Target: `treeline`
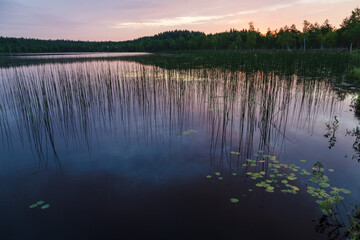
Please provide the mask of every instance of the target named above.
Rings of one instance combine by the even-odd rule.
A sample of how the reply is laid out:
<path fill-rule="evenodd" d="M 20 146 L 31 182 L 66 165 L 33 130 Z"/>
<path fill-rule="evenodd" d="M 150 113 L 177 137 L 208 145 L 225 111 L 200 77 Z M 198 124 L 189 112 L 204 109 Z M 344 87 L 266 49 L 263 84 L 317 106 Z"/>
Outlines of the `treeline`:
<path fill-rule="evenodd" d="M 201 32 L 187 31 L 170 31 L 158 34 L 151 37 L 144 37 L 130 41 L 116 42 L 100 42 L 57 40 L 44 40 L 17 38 L 0 37 L 0 53 L 25 53 L 48 52 L 137 52 L 142 51 L 153 52 L 179 50 L 204 50 L 237 49 L 237 50 L 246 49 L 337 49 L 341 48 L 346 49 L 360 48 L 360 7 L 352 11 L 351 15 L 343 20 L 340 28 L 336 28 L 330 24 L 328 20 L 321 24 L 304 21 L 302 31 L 298 30 L 295 25 L 287 26 L 283 27 L 278 30 L 268 30 L 265 35 L 256 30 L 252 22 L 249 23 L 249 29 L 238 30 L 232 29 L 228 31 L 220 33 L 207 35 Z"/>

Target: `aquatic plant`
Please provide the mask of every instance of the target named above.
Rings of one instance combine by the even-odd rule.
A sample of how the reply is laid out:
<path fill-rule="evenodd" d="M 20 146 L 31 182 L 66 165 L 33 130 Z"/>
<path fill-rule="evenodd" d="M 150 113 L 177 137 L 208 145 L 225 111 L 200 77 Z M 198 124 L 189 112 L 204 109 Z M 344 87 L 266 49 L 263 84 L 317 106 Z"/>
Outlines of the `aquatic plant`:
<path fill-rule="evenodd" d="M 348 76 L 348 77 L 351 81 L 360 82 L 360 68 L 355 68 L 351 70 Z"/>
<path fill-rule="evenodd" d="M 50 206 L 50 204 L 43 204 L 46 202 L 42 201 L 39 201 L 35 203 L 30 205 L 29 208 L 33 209 L 34 208 L 41 207 L 41 209 L 44 209 L 42 210 L 49 208 Z"/>
<path fill-rule="evenodd" d="M 183 136 L 190 135 L 188 134 L 199 132 L 197 131 L 192 129 L 188 129 L 190 130 L 183 131 L 181 135 L 180 134 L 176 137 L 180 138 L 183 134 Z"/>
<path fill-rule="evenodd" d="M 359 93 L 356 100 L 354 105 L 355 109 L 355 111 L 356 115 L 360 117 L 360 93 Z"/>
<path fill-rule="evenodd" d="M 338 121 L 337 116 L 334 116 L 334 119 L 332 123 L 326 123 L 326 127 L 328 131 L 324 136 L 325 138 L 329 138 L 329 146 L 328 148 L 330 149 L 335 146 L 337 139 L 335 135 L 337 130 L 338 130 L 339 124 L 339 119 Z"/>
<path fill-rule="evenodd" d="M 278 161 L 275 156 L 264 154 L 262 150 L 255 154 L 262 159 L 267 159 L 268 163 L 268 171 L 261 171 L 259 172 L 250 170 L 249 167 L 253 167 L 256 170 L 258 165 L 262 163 L 262 160 L 257 160 L 247 159 L 247 162 L 251 163 L 250 166 L 246 164 L 241 167 L 246 168 L 246 176 L 255 181 L 255 186 L 269 193 L 273 193 L 276 191 L 289 194 L 297 194 L 301 188 L 296 182 L 298 175 L 305 175 L 310 176 L 306 185 L 306 192 L 314 198 L 324 216 L 320 218 L 316 227 L 317 231 L 325 231 L 326 229 L 333 228 L 328 234 L 340 235 L 344 230 L 346 236 L 350 236 L 355 240 L 359 235 L 359 229 L 360 225 L 359 218 L 360 211 L 357 207 L 353 210 L 353 214 L 350 216 L 344 203 L 344 194 L 352 194 L 348 189 L 332 186 L 326 172 L 333 173 L 335 169 L 326 169 L 322 163 L 318 161 L 313 165 L 311 172 L 294 164 L 285 164 Z M 337 129 L 338 125 L 336 116 L 334 123 L 328 127 L 332 129 Z M 230 199 L 230 203 L 239 203 L 238 199 L 234 197 Z M 221 172 L 215 172 L 215 175 L 220 176 Z M 249 187 L 248 192 L 252 193 L 253 189 Z M 307 160 L 300 160 L 304 164 Z M 341 210 L 340 204 L 345 209 Z M 236 177 L 239 174 L 231 174 Z M 243 194 L 244 198 L 248 194 Z M 294 171 L 289 173 L 289 170 Z"/>
<path fill-rule="evenodd" d="M 360 128 L 358 125 L 357 127 L 351 130 L 346 129 L 346 136 L 350 136 L 355 137 L 355 140 L 352 146 L 352 147 L 354 151 L 354 155 L 353 153 L 352 159 L 357 159 L 359 163 L 360 161 Z"/>

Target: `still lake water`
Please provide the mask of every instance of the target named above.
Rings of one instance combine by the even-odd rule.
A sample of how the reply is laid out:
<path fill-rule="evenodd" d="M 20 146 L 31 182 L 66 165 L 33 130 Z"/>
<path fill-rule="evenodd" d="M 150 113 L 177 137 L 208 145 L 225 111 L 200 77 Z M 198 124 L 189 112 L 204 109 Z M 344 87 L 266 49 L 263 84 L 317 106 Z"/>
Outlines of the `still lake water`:
<path fill-rule="evenodd" d="M 350 190 L 351 194 L 344 195 L 346 207 L 360 202 L 360 164 L 353 146 L 356 138 L 345 133 L 360 125 L 350 106 L 355 95 L 349 88 L 336 86 L 330 76 L 281 75 L 275 72 L 245 71 L 222 68 L 165 69 L 154 65 L 115 58 L 121 55 L 91 54 L 65 57 L 61 55 L 45 55 L 50 61 L 22 64 L 20 59 L 0 69 L 0 239 L 328 239 L 328 231 L 321 233 L 316 229 L 318 219 L 323 215 L 315 198 L 307 193 L 309 175 L 297 173 L 305 169 L 310 172 L 317 160 L 323 164 L 331 185 Z M 297 188 L 296 194 L 280 192 L 285 188 L 279 179 L 271 183 L 274 193 L 256 184 L 272 177 L 276 161 L 284 166 L 280 172 L 285 177 L 297 175 L 290 183 Z M 51 205 L 48 209 L 28 207 L 40 200 Z M 333 124 L 335 115 L 339 122 L 334 133 L 325 124 Z M 249 173 L 261 173 L 259 179 L 253 179 Z M 232 203 L 231 198 L 236 198 L 240 202 Z"/>

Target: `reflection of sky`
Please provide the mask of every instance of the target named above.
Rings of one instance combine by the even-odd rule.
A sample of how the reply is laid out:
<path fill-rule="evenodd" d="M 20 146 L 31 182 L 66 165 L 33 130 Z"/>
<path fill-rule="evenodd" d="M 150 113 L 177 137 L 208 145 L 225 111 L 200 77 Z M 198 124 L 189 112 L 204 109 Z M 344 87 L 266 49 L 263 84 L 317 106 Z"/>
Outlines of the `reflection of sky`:
<path fill-rule="evenodd" d="M 234 73 L 239 81 L 234 92 L 242 93 L 226 100 L 223 82 L 215 72 L 203 70 L 192 70 L 191 74 L 201 79 L 205 75 L 210 79 L 216 78 L 214 92 L 209 93 L 209 81 L 185 81 L 181 84 L 177 81 L 170 82 L 175 86 L 162 89 L 161 81 L 152 81 L 148 79 L 141 84 L 130 74 L 124 74 L 127 91 L 123 92 L 101 74 L 109 72 L 134 71 L 142 69 L 142 65 L 136 63 L 96 61 L 84 63 L 48 64 L 18 67 L 27 76 L 31 76 L 30 72 L 46 73 L 50 70 L 56 70 L 52 79 L 55 84 L 61 83 L 56 74 L 65 70 L 75 83 L 87 82 L 83 76 L 88 76 L 88 85 L 74 85 L 79 88 L 66 89 L 73 92 L 93 87 L 91 93 L 94 98 L 85 111 L 80 105 L 73 105 L 76 123 L 75 132 L 69 131 L 65 133 L 69 142 L 65 143 L 57 127 L 59 123 L 58 115 L 52 115 L 56 148 L 60 158 L 63 174 L 56 173 L 56 164 L 53 160 L 51 151 L 48 152 L 49 160 L 47 168 L 37 162 L 37 157 L 28 145 L 27 131 L 23 131 L 24 139 L 18 138 L 16 122 L 11 118 L 9 124 L 13 134 L 12 149 L 0 149 L 0 190 L 8 193 L 14 191 L 21 192 L 24 185 L 34 188 L 33 195 L 40 193 L 52 195 L 48 182 L 55 178 L 61 178 L 56 185 L 61 193 L 69 191 L 67 197 L 76 200 L 85 198 L 76 194 L 88 185 L 95 186 L 86 197 L 94 194 L 101 195 L 102 188 L 108 189 L 109 196 L 116 195 L 116 200 L 123 198 L 121 191 L 129 191 L 131 196 L 137 189 L 148 198 L 155 192 L 158 188 L 166 199 L 166 189 L 170 188 L 176 193 L 186 186 L 196 182 L 195 191 L 203 191 L 205 176 L 219 170 L 224 176 L 224 185 L 212 185 L 207 196 L 212 194 L 212 188 L 221 193 L 223 198 L 229 198 L 228 187 L 237 194 L 252 186 L 253 182 L 245 178 L 245 169 L 229 171 L 229 165 L 234 168 L 238 165 L 237 156 L 229 155 L 230 151 L 237 151 L 242 140 L 241 156 L 245 158 L 256 158 L 252 155 L 258 151 L 261 139 L 260 128 L 262 127 L 260 101 L 264 98 L 262 94 L 267 87 L 259 76 L 247 80 L 253 81 L 255 102 L 251 111 L 246 103 L 243 110 L 240 105 L 246 102 L 248 95 L 244 73 Z M 292 98 L 285 109 L 274 118 L 274 123 L 292 142 L 286 140 L 275 129 L 271 128 L 269 144 L 271 153 L 277 156 L 280 162 L 296 164 L 308 170 L 317 161 L 321 161 L 327 169 L 333 168 L 335 173 L 328 173 L 331 186 L 348 188 L 352 193 L 347 199 L 351 202 L 359 198 L 360 178 L 360 164 L 355 160 L 343 156 L 353 154 L 351 147 L 353 138 L 345 136 L 345 129 L 353 129 L 358 122 L 353 117 L 353 112 L 348 111 L 351 96 L 346 97 L 344 101 L 339 100 L 326 82 L 304 89 L 299 77 L 299 93 Z M 333 115 L 338 115 L 340 127 L 337 133 L 338 141 L 333 149 L 328 150 L 328 139 L 324 138 L 325 124 L 332 120 Z M 266 99 L 275 103 L 275 109 L 283 105 L 284 96 L 290 88 L 286 79 L 274 78 L 277 88 L 282 90 L 275 96 Z M 12 83 L 6 83 L 5 78 L 14 74 L 14 68 L 1 68 L 4 85 L 14 86 L 2 88 L 2 94 L 7 93 L 10 88 L 15 94 L 17 89 Z M 312 210 L 315 206 L 307 203 L 310 197 L 303 192 L 297 200 Z M 224 120 L 222 112 L 209 111 L 210 107 L 222 111 L 227 105 L 229 113 Z M 305 188 L 307 176 L 301 176 L 297 182 L 301 188 Z M 264 214 L 256 204 L 252 208 L 259 216 Z M 167 91 L 173 90 L 181 86 L 182 91 L 169 95 Z M 125 96 L 131 97 L 129 102 L 121 104 L 120 99 Z M 147 66 L 148 76 L 153 76 L 151 71 L 160 70 Z M 183 131 L 194 128 L 197 132 L 184 135 Z M 43 137 L 42 145 L 50 148 L 47 138 Z M 56 105 L 51 105 L 52 113 L 58 113 Z M 241 176 L 236 179 L 230 174 L 235 171 Z M 270 218 L 275 215 L 272 208 L 268 208 Z M 215 96 L 215 104 L 211 105 L 210 95 Z M 110 122 L 107 113 L 110 109 L 113 117 Z M 112 86 L 112 96 L 109 95 L 108 86 Z M 271 196 L 265 196 L 271 202 L 275 200 Z M 113 99 L 112 106 L 108 105 L 108 99 Z M 234 103 L 232 111 L 229 105 L 223 103 Z M 120 114 L 123 108 L 125 113 L 122 119 Z M 90 137 L 87 145 L 85 134 Z M 283 199 L 281 195 L 275 195 L 277 199 Z M 303 214 L 297 209 L 296 216 Z M 249 155 L 243 153 L 250 148 Z M 299 106 L 303 100 L 302 112 Z M 246 115 L 245 119 L 241 119 L 242 113 Z M 81 125 L 85 119 L 87 126 Z M 318 95 L 327 97 L 318 99 Z M 306 163 L 299 162 L 305 158 Z M 14 108 L 15 113 L 22 115 Z M 76 75 L 72 71 L 83 74 Z M 305 215 L 305 219 L 313 218 Z M 187 71 L 181 71 L 186 76 Z M 22 141 L 23 145 L 16 145 Z M 21 202 L 20 197 L 15 200 Z"/>
<path fill-rule="evenodd" d="M 231 28 L 240 29 L 248 27 L 248 22 L 253 21 L 260 31 L 265 32 L 268 27 L 274 29 L 286 25 L 296 24 L 300 29 L 304 18 L 311 22 L 321 22 L 328 18 L 333 25 L 338 26 L 345 17 L 350 15 L 351 11 L 359 4 L 356 0 L 333 0 L 329 1 L 319 0 L 293 0 L 287 1 L 283 0 L 229 1 L 202 0 L 198 1 L 182 0 L 163 1 L 154 0 L 148 1 L 138 0 L 132 1 L 128 0 L 120 1 L 111 0 L 97 1 L 93 0 L 83 1 L 73 1 L 67 0 L 61 1 L 29 0 L 0 0 L 0 31 L 3 36 L 26 37 L 49 39 L 98 40 L 127 40 L 168 30 L 185 29 L 203 31 L 207 33 L 224 31 Z"/>
<path fill-rule="evenodd" d="M 240 181 L 244 181 L 246 170 L 236 168 L 243 163 L 229 151 L 239 151 L 244 162 L 248 158 L 255 158 L 254 154 L 260 149 L 267 149 L 260 147 L 262 120 L 261 101 L 266 100 L 275 103 L 274 110 L 283 105 L 284 98 L 289 92 L 296 93 L 290 86 L 296 86 L 298 93 L 291 96 L 286 108 L 278 112 L 273 123 L 283 132 L 290 141 L 286 140 L 278 131 L 270 127 L 268 144 L 270 153 L 277 156 L 280 162 L 296 164 L 309 170 L 316 161 L 321 161 L 327 169 L 334 168 L 334 173 L 327 172 L 332 186 L 343 187 L 353 192 L 346 199 L 350 202 L 360 198 L 359 193 L 360 164 L 355 160 L 343 156 L 354 154 L 351 148 L 354 138 L 345 137 L 345 130 L 354 128 L 358 122 L 349 110 L 350 95 L 343 100 L 339 100 L 326 81 L 307 85 L 298 78 L 298 84 L 291 85 L 291 79 L 277 78 L 273 82 L 280 91 L 275 94 L 270 89 L 268 97 L 262 95 L 267 87 L 260 75 L 248 76 L 254 87 L 250 95 L 244 72 L 229 72 L 219 76 L 215 72 L 203 70 L 181 71 L 182 76 L 193 75 L 200 79 L 215 79 L 213 88 L 209 87 L 210 81 L 174 81 L 160 80 L 162 76 L 167 76 L 167 72 L 162 73 L 157 81 L 152 81 L 151 77 L 143 82 L 134 78 L 136 71 L 142 71 L 142 65 L 132 62 L 110 61 L 95 61 L 83 63 L 47 64 L 1 69 L 3 88 L 0 96 L 12 96 L 16 103 L 8 113 L 19 117 L 30 109 L 24 108 L 15 108 L 23 106 L 15 95 L 19 87 L 12 81 L 7 82 L 6 78 L 15 74 L 15 68 L 20 75 L 43 74 L 55 69 L 51 81 L 59 89 L 64 86 L 60 84 L 66 75 L 74 84 L 75 88 L 64 87 L 78 97 L 79 90 L 85 90 L 88 102 L 88 108 L 84 109 L 82 104 L 74 104 L 71 108 L 75 117 L 75 122 L 59 120 L 57 105 L 49 105 L 54 131 L 54 140 L 66 181 L 72 182 L 87 181 L 86 176 L 109 176 L 126 179 L 136 188 L 139 184 L 143 191 L 170 186 L 176 188 L 191 181 L 208 180 L 204 177 L 217 171 L 223 174 L 225 183 L 232 183 L 233 189 L 237 189 L 238 185 L 233 183 L 232 171 L 238 172 Z M 56 164 L 53 160 L 51 151 L 47 153 L 49 157 L 47 168 L 40 164 L 34 151 L 29 145 L 28 131 L 24 130 L 22 140 L 18 135 L 17 122 L 21 131 L 24 126 L 22 122 L 10 117 L 9 125 L 12 130 L 12 149 L 0 148 L 0 179 L 6 179 L 16 185 L 24 175 L 41 192 L 47 179 L 58 175 Z M 332 120 L 334 115 L 338 116 L 340 126 L 336 135 L 338 140 L 333 149 L 328 150 L 328 139 L 324 138 L 325 124 Z M 118 81 L 128 90 L 123 93 L 114 82 L 116 78 L 106 78 L 108 70 L 116 77 L 119 72 L 123 79 Z M 227 85 L 220 79 L 228 74 L 235 74 L 234 78 L 239 80 L 236 85 Z M 64 141 L 63 135 L 59 133 L 63 122 L 69 123 L 69 131 L 65 132 L 68 142 Z M 297 183 L 304 190 L 308 176 L 300 176 Z M 153 76 L 152 71 L 161 70 L 146 66 L 144 76 Z M 226 99 L 227 92 L 222 92 L 228 87 L 238 94 Z M 49 142 L 44 135 L 41 142 L 45 152 L 47 147 L 51 149 Z M 58 96 L 52 92 L 50 85 L 46 93 L 52 100 Z M 241 184 L 243 190 L 251 186 L 251 180 Z M 197 132 L 186 135 L 181 133 L 194 128 Z M 246 96 L 254 96 L 254 103 L 249 103 Z M 0 98 L 4 107 L 9 103 L 4 98 Z M 224 121 L 224 107 L 229 112 Z M 65 73 L 62 79 L 58 78 L 57 73 Z M 299 195 L 301 199 L 307 200 L 308 196 Z M 173 92 L 169 94 L 171 90 L 179 90 L 181 85 L 181 92 Z M 36 104 L 36 98 L 32 95 L 31 101 Z M 175 75 L 179 73 L 175 70 L 168 70 Z M 24 87 L 29 79 L 24 77 Z M 209 111 L 210 107 L 220 111 Z M 111 121 L 107 112 L 111 112 Z M 0 186 L 0 190 L 9 188 Z M 306 163 L 299 162 L 305 158 Z M 132 100 L 124 103 L 127 98 Z"/>

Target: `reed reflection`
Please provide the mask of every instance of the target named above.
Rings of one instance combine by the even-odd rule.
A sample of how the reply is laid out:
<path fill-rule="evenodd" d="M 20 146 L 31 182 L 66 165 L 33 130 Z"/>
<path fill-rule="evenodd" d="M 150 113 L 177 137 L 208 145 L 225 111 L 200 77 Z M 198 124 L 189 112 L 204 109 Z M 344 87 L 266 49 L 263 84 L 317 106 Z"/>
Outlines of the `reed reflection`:
<path fill-rule="evenodd" d="M 190 129 L 194 129 L 202 134 L 203 141 L 208 143 L 209 148 L 201 151 L 209 151 L 210 161 L 210 172 L 225 167 L 235 170 L 255 151 L 261 149 L 272 154 L 283 155 L 287 144 L 295 144 L 297 140 L 294 134 L 298 131 L 312 132 L 320 115 L 331 117 L 335 109 L 343 108 L 345 103 L 340 101 L 327 79 L 303 78 L 296 75 L 277 75 L 275 71 L 265 72 L 246 72 L 221 68 L 181 69 L 164 69 L 159 67 L 132 62 L 116 61 L 93 61 L 63 64 L 50 64 L 4 68 L 0 69 L 1 78 L 0 127 L 3 148 L 8 148 L 16 151 L 17 147 L 14 142 L 14 137 L 18 136 L 23 146 L 29 145 L 38 159 L 41 166 L 46 167 L 49 159 L 55 159 L 61 169 L 61 158 L 66 156 L 66 152 L 57 150 L 63 145 L 68 149 L 74 149 L 85 145 L 89 153 L 96 147 L 101 147 L 103 135 L 113 136 L 122 144 L 150 145 L 157 149 L 166 149 L 171 153 L 173 146 L 181 145 L 183 140 L 182 133 Z M 237 156 L 231 155 L 229 151 L 236 151 L 242 154 Z"/>

